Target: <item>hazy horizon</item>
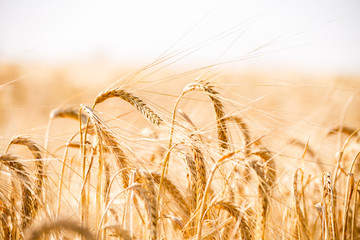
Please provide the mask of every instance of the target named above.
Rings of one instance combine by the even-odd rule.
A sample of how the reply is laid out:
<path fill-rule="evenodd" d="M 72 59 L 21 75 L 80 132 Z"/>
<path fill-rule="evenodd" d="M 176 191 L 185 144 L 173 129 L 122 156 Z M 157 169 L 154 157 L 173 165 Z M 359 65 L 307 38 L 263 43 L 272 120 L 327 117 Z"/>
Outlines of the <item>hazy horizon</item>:
<path fill-rule="evenodd" d="M 240 66 L 248 66 L 258 68 L 294 68 L 306 71 L 316 71 L 334 73 L 360 73 L 360 29 L 357 25 L 360 21 L 360 5 L 356 0 L 338 1 L 278 1 L 269 3 L 265 1 L 178 1 L 174 2 L 162 1 L 105 1 L 101 2 L 91 1 L 69 1 L 53 2 L 41 0 L 31 1 L 17 0 L 19 1 L 0 1 L 0 61 L 28 61 L 53 63 L 57 64 L 76 60 L 85 61 L 99 58 L 119 65 L 129 63 L 148 64 L 162 54 L 179 53 L 171 58 L 170 62 L 178 58 L 177 63 L 206 65 L 227 62 L 234 62 Z"/>

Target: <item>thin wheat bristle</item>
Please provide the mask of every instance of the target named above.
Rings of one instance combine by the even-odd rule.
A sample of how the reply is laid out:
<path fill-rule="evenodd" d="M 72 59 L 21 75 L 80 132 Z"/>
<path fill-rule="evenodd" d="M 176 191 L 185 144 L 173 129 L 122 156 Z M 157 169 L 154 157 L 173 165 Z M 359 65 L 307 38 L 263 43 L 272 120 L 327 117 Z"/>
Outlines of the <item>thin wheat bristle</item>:
<path fill-rule="evenodd" d="M 147 119 L 152 123 L 155 125 L 159 126 L 163 121 L 154 111 L 139 98 L 130 93 L 125 91 L 125 90 L 119 88 L 116 88 L 112 89 L 106 90 L 102 92 L 96 97 L 95 102 L 93 106 L 93 109 L 97 104 L 101 103 L 110 98 L 117 97 L 129 103 L 133 106 L 136 107 L 139 112 Z"/>

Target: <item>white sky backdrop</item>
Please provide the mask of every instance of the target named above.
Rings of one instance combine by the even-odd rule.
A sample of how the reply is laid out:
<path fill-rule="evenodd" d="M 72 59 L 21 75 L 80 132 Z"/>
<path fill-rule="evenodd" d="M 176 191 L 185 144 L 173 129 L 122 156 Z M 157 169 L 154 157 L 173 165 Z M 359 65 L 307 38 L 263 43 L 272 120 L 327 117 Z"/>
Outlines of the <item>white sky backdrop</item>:
<path fill-rule="evenodd" d="M 185 50 L 190 47 L 196 51 L 182 61 L 189 63 L 209 64 L 246 58 L 246 60 L 236 63 L 241 66 L 248 65 L 255 67 L 293 67 L 301 70 L 322 71 L 333 73 L 360 73 L 360 0 L 340 0 L 264 1 L 258 0 L 236 1 L 202 0 L 192 1 L 130 0 L 122 1 L 108 0 L 102 1 L 84 0 L 80 1 L 68 0 L 57 1 L 45 0 L 0 0 L 0 61 L 44 61 L 56 64 L 76 60 L 87 60 L 100 56 L 118 64 L 133 63 L 147 64 L 170 48 L 168 52 Z M 272 41 L 272 44 L 253 53 L 248 60 L 248 53 Z M 202 48 L 192 47 L 198 43 L 204 43 L 199 45 Z M 217 36 L 215 41 L 210 40 Z"/>

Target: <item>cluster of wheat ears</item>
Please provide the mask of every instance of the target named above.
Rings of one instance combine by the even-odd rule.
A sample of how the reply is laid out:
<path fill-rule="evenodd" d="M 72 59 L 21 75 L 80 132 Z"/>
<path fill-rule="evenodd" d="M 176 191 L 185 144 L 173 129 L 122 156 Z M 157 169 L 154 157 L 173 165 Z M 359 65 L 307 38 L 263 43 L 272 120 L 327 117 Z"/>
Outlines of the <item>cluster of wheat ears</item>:
<path fill-rule="evenodd" d="M 162 117 L 138 96 L 124 89 L 114 88 L 101 92 L 96 98 L 92 107 L 82 104 L 77 108 L 58 108 L 51 112 L 44 145 L 39 144 L 30 136 L 20 135 L 12 138 L 5 152 L 0 155 L 1 173 L 0 209 L 1 239 L 71 239 L 78 236 L 84 239 L 320 239 L 360 239 L 360 183 L 357 159 L 359 154 L 346 154 L 350 145 L 359 145 L 359 131 L 342 126 L 332 129 L 331 133 L 347 136 L 331 170 L 312 177 L 300 164 L 297 169 L 292 169 L 292 180 L 279 181 L 285 170 L 277 166 L 278 154 L 265 146 L 262 140 L 263 136 L 254 136 L 244 115 L 227 113 L 224 101 L 217 89 L 207 81 L 197 81 L 186 86 L 177 99 L 172 114 Z M 95 107 L 111 98 L 120 98 L 119 104 L 131 104 L 152 124 L 156 134 L 148 135 L 146 143 L 152 155 L 145 159 L 129 148 L 125 138 L 102 118 Z M 199 91 L 206 95 L 214 110 L 213 125 L 217 144 L 210 144 L 206 131 L 200 131 L 188 115 L 177 107 L 182 99 L 194 91 Z M 79 122 L 79 129 L 65 144 L 54 151 L 49 150 L 49 131 L 52 121 L 61 118 L 69 118 Z M 13 145 L 21 145 L 32 153 L 33 159 L 25 158 L 17 153 L 18 148 Z M 300 161 L 313 151 L 307 142 L 303 147 L 303 154 L 299 156 Z M 231 134 L 241 135 L 242 144 L 233 143 Z M 49 167 L 55 160 L 59 164 L 54 168 Z M 186 126 L 190 126 L 193 131 L 186 131 Z M 159 139 L 160 134 L 165 135 L 163 140 Z M 79 181 L 80 186 L 72 186 Z M 116 126 L 121 129 L 127 126 Z"/>

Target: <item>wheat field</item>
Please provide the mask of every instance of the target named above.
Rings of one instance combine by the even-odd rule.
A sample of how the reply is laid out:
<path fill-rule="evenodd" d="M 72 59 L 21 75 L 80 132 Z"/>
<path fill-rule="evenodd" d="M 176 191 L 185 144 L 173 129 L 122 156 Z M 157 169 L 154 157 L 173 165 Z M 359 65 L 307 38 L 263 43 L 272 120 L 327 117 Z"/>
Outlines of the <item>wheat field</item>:
<path fill-rule="evenodd" d="M 217 72 L 209 68 L 186 71 L 154 66 L 133 71 L 99 66 L 53 67 L 28 66 L 14 63 L 2 65 L 0 73 L 0 122 L 1 132 L 0 155 L 0 205 L 1 239 L 233 239 L 360 239 L 360 147 L 359 78 L 355 76 L 342 76 L 308 75 L 289 71 L 275 72 L 246 71 Z"/>

